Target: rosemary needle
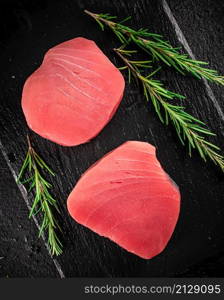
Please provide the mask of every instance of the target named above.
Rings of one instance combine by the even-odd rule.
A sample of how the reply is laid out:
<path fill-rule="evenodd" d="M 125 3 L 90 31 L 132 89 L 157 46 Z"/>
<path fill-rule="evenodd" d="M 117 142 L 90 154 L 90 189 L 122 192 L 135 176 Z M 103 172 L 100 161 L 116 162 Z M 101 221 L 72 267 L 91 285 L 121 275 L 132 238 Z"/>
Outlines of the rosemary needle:
<path fill-rule="evenodd" d="M 124 50 L 123 47 L 114 50 L 126 65 L 121 69 L 128 69 L 130 78 L 130 73 L 138 80 L 141 82 L 146 99 L 151 101 L 160 120 L 167 125 L 171 122 L 174 127 L 181 142 L 184 146 L 186 139 L 188 143 L 189 154 L 191 157 L 192 148 L 197 149 L 202 159 L 206 160 L 207 156 L 209 158 L 224 171 L 224 157 L 216 152 L 220 150 L 217 146 L 205 140 L 205 136 L 214 136 L 215 134 L 211 132 L 206 128 L 204 123 L 194 117 L 185 111 L 184 107 L 171 104 L 166 100 L 172 100 L 175 98 L 184 98 L 183 96 L 169 91 L 165 89 L 160 81 L 152 78 L 157 70 L 151 73 L 147 76 L 143 76 L 141 70 L 143 68 L 151 66 L 149 61 L 136 61 L 128 59 L 135 51 Z"/>
<path fill-rule="evenodd" d="M 208 63 L 189 58 L 186 54 L 182 54 L 179 52 L 179 48 L 173 48 L 169 42 L 163 40 L 162 36 L 158 34 L 150 33 L 147 29 L 143 29 L 135 30 L 122 24 L 130 18 L 130 16 L 119 23 L 112 21 L 117 18 L 108 14 L 98 14 L 90 12 L 85 9 L 85 13 L 86 13 L 95 19 L 100 26 L 103 31 L 105 25 L 107 25 L 115 34 L 122 43 L 127 44 L 133 41 L 135 44 L 146 52 L 151 54 L 154 60 L 159 60 L 171 67 L 171 66 L 181 73 L 187 72 L 192 74 L 197 78 L 204 78 L 210 81 L 215 82 L 219 84 L 224 85 L 224 76 L 218 75 L 217 71 L 206 68 L 202 66 Z"/>
<path fill-rule="evenodd" d="M 40 172 L 40 169 L 44 170 L 50 174 L 54 176 L 53 172 L 36 152 L 31 145 L 30 141 L 29 136 L 27 136 L 28 144 L 28 150 L 24 161 L 18 176 L 17 181 L 23 184 L 29 183 L 29 191 L 34 189 L 35 193 L 34 199 L 29 215 L 31 217 L 37 214 L 41 214 L 43 219 L 39 232 L 39 238 L 46 230 L 48 233 L 48 243 L 50 251 L 52 255 L 60 255 L 62 252 L 62 245 L 55 231 L 59 227 L 52 212 L 52 208 L 58 210 L 57 206 L 56 201 L 49 192 L 51 185 L 48 181 L 46 181 Z M 27 171 L 30 177 L 22 182 L 21 180 L 24 176 Z"/>

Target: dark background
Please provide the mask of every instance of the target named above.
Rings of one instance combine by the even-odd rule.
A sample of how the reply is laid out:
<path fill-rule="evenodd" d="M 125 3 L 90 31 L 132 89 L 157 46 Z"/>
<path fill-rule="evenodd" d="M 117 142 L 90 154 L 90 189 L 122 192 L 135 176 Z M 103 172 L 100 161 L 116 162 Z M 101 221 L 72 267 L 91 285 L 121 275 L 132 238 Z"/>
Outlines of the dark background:
<path fill-rule="evenodd" d="M 29 131 L 25 123 L 20 104 L 22 87 L 26 79 L 40 64 L 46 51 L 53 46 L 66 40 L 80 36 L 93 39 L 104 52 L 116 65 L 120 64 L 111 49 L 120 44 L 110 31 L 101 32 L 96 23 L 88 16 L 83 13 L 84 8 L 94 12 L 110 13 L 122 18 L 131 15 L 133 19 L 128 23 L 135 28 L 144 27 L 163 35 L 175 46 L 180 46 L 176 32 L 164 9 L 164 1 L 138 0 L 134 1 L 110 0 L 99 1 L 95 0 L 33 1 L 0 1 L 0 8 L 0 179 L 0 277 L 158 277 L 224 277 L 224 228 L 223 224 L 224 212 L 224 176 L 221 171 L 209 162 L 205 164 L 195 152 L 189 159 L 186 149 L 180 145 L 172 128 L 163 126 L 150 106 L 146 104 L 142 95 L 134 85 L 126 85 L 125 95 L 115 117 L 94 140 L 87 144 L 68 148 L 57 145 L 40 137 L 31 131 L 30 134 L 34 148 L 56 172 L 57 176 L 53 180 L 53 194 L 58 200 L 61 213 L 58 219 L 63 231 L 62 239 L 64 247 L 63 255 L 53 260 L 50 256 L 42 239 L 37 238 L 38 230 L 33 220 L 29 220 L 26 201 L 32 202 L 32 196 L 27 197 L 24 187 L 16 185 L 15 180 L 27 150 L 26 135 Z M 150 142 L 156 146 L 158 157 L 162 165 L 179 186 L 182 196 L 180 217 L 174 234 L 165 251 L 151 260 L 144 260 L 127 252 L 112 242 L 75 223 L 68 215 L 66 207 L 67 196 L 81 175 L 91 164 L 126 140 L 138 140 Z M 210 66 L 223 74 L 224 60 L 224 2 L 220 0 L 167 0 L 170 9 L 196 58 L 210 62 Z M 196 80 L 189 76 L 181 76 L 171 69 L 165 68 L 159 77 L 168 88 L 186 96 L 186 100 L 182 101 L 188 111 L 204 121 L 218 135 L 211 140 L 224 150 L 224 119 L 221 114 L 224 109 L 223 95 L 224 87 L 209 84 L 220 108 L 220 112 L 215 108 L 204 82 Z"/>

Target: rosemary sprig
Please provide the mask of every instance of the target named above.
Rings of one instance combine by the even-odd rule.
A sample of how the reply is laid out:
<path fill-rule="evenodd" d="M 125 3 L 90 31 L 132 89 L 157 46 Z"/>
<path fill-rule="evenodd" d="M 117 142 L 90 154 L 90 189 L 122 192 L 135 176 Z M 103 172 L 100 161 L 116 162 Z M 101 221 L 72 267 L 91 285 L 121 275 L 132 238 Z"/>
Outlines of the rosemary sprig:
<path fill-rule="evenodd" d="M 115 34 L 121 42 L 127 44 L 130 42 L 134 42 L 135 44 L 146 52 L 151 54 L 154 60 L 160 60 L 170 67 L 174 67 L 178 71 L 183 74 L 186 72 L 190 73 L 199 79 L 204 78 L 210 81 L 215 82 L 219 84 L 224 85 L 224 76 L 218 75 L 217 71 L 206 68 L 202 66 L 208 63 L 200 61 L 189 58 L 186 54 L 182 54 L 179 52 L 179 48 L 173 48 L 169 42 L 163 40 L 162 36 L 158 34 L 150 33 L 147 29 L 143 29 L 135 30 L 127 26 L 123 25 L 124 22 L 131 18 L 129 17 L 118 23 L 111 21 L 117 17 L 106 14 L 98 14 L 90 12 L 85 10 L 86 13 L 95 19 L 100 26 L 103 31 L 105 25 L 107 25 Z"/>
<path fill-rule="evenodd" d="M 39 213 L 42 213 L 43 218 L 41 226 L 39 232 L 39 237 L 43 234 L 44 230 L 48 232 L 48 243 L 50 251 L 52 255 L 60 255 L 62 252 L 62 245 L 55 231 L 59 227 L 57 221 L 56 221 L 51 208 L 58 210 L 57 204 L 55 199 L 50 195 L 49 190 L 51 188 L 51 184 L 45 180 L 41 173 L 39 169 L 45 170 L 45 171 L 54 176 L 55 175 L 53 172 L 36 152 L 31 145 L 29 137 L 27 135 L 28 145 L 28 150 L 24 161 L 18 176 L 17 181 L 23 184 L 29 183 L 29 190 L 27 191 L 35 190 L 35 197 L 29 214 L 29 218 Z M 27 171 L 30 177 L 22 182 L 21 180 L 24 176 Z"/>
<path fill-rule="evenodd" d="M 152 77 L 157 71 L 157 70 L 151 73 L 147 76 L 142 75 L 141 68 L 151 67 L 150 62 L 148 61 L 136 61 L 128 59 L 127 56 L 131 56 L 135 51 L 124 50 L 123 47 L 114 50 L 126 65 L 121 69 L 127 69 L 129 73 L 129 79 L 130 77 L 130 71 L 134 78 L 140 81 L 143 87 L 144 94 L 148 102 L 150 99 L 160 120 L 167 125 L 171 122 L 174 127 L 181 142 L 184 146 L 186 141 L 188 142 L 188 148 L 189 154 L 191 157 L 192 148 L 195 148 L 199 153 L 202 158 L 205 162 L 207 157 L 209 158 L 224 171 L 224 157 L 217 152 L 220 148 L 206 140 L 204 136 L 214 136 L 215 134 L 205 128 L 205 124 L 188 113 L 186 112 L 184 107 L 171 104 L 166 100 L 172 100 L 175 98 L 185 98 L 179 94 L 174 93 L 165 89 L 160 81 L 152 78 Z"/>

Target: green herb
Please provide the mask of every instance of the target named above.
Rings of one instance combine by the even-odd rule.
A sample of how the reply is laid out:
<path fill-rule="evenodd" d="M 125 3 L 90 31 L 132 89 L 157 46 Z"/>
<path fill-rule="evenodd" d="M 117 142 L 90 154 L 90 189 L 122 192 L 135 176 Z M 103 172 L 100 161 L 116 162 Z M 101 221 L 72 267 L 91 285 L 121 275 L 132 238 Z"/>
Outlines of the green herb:
<path fill-rule="evenodd" d="M 167 65 L 173 67 L 181 73 L 188 72 L 200 79 L 203 78 L 224 85 L 224 77 L 218 75 L 216 71 L 202 67 L 208 63 L 190 59 L 186 54 L 181 54 L 178 48 L 174 48 L 167 42 L 163 40 L 161 35 L 157 34 L 151 33 L 146 29 L 135 30 L 122 24 L 130 18 L 129 17 L 118 23 L 113 21 L 118 17 L 107 14 L 97 14 L 84 10 L 87 14 L 94 18 L 104 31 L 105 24 L 111 29 L 122 43 L 122 46 L 118 49 L 114 49 L 126 65 L 119 69 L 127 69 L 128 73 L 129 83 L 132 75 L 136 80 L 141 82 L 146 99 L 151 101 L 161 122 L 167 125 L 172 123 L 182 144 L 185 145 L 186 141 L 188 142 L 189 155 L 191 156 L 192 148 L 196 148 L 200 155 L 205 161 L 208 157 L 224 171 L 224 157 L 217 152 L 221 149 L 204 138 L 207 136 L 214 136 L 215 134 L 208 130 L 203 122 L 195 118 L 184 110 L 186 109 L 182 106 L 174 105 L 168 102 L 174 100 L 174 98 L 185 98 L 179 94 L 166 90 L 161 82 L 152 78 L 152 77 L 160 68 L 152 72 L 146 76 L 142 75 L 146 68 L 152 68 L 151 62 L 156 60 L 160 60 Z M 138 52 L 135 50 L 123 50 L 131 42 L 150 54 L 153 61 L 139 61 L 128 59 L 132 54 Z"/>
<path fill-rule="evenodd" d="M 163 62 L 167 65 L 173 67 L 181 73 L 188 72 L 198 78 L 204 78 L 210 81 L 218 83 L 224 85 L 224 77 L 218 75 L 217 71 L 202 67 L 208 63 L 200 61 L 193 60 L 186 55 L 179 52 L 179 48 L 173 48 L 169 42 L 163 40 L 162 36 L 158 34 L 150 33 L 147 29 L 143 29 L 135 30 L 127 26 L 123 25 L 124 22 L 131 18 L 129 17 L 118 23 L 111 21 L 117 17 L 106 14 L 98 14 L 90 12 L 85 10 L 86 13 L 95 19 L 100 26 L 103 31 L 105 25 L 107 25 L 115 34 L 121 42 L 127 44 L 133 41 L 135 44 L 146 52 L 151 54 L 154 60 L 159 60 Z"/>
<path fill-rule="evenodd" d="M 185 111 L 184 107 L 171 104 L 166 101 L 176 98 L 184 98 L 184 97 L 176 93 L 171 92 L 165 89 L 160 81 L 152 78 L 152 77 L 158 70 L 155 71 L 146 76 L 142 75 L 142 69 L 149 68 L 151 67 L 151 61 L 135 61 L 128 58 L 137 51 L 124 50 L 122 47 L 118 49 L 114 49 L 126 65 L 120 69 L 127 69 L 129 76 L 129 82 L 131 74 L 138 80 L 141 82 L 146 99 L 151 101 L 160 120 L 167 125 L 170 121 L 174 127 L 181 142 L 184 145 L 187 139 L 189 154 L 191 157 L 192 148 L 196 148 L 201 157 L 206 161 L 207 156 L 209 158 L 224 171 L 224 157 L 216 152 L 221 149 L 215 145 L 206 140 L 205 141 L 205 136 L 214 136 L 215 134 L 211 132 L 206 128 L 204 123 L 194 117 Z"/>
<path fill-rule="evenodd" d="M 51 188 L 51 184 L 45 180 L 41 173 L 39 169 L 45 170 L 45 171 L 54 176 L 55 175 L 53 172 L 36 152 L 31 145 L 29 137 L 27 135 L 28 143 L 28 151 L 18 176 L 17 182 L 24 184 L 29 183 L 29 191 L 34 190 L 35 192 L 35 197 L 29 214 L 29 218 L 37 214 L 42 214 L 43 218 L 41 226 L 39 232 L 39 237 L 43 234 L 44 230 L 48 232 L 48 244 L 52 255 L 60 255 L 62 252 L 62 245 L 55 231 L 59 227 L 53 215 L 52 208 L 58 210 L 57 204 L 55 199 L 50 195 L 49 190 Z M 21 180 L 24 176 L 27 171 L 30 177 L 24 181 L 21 182 Z"/>

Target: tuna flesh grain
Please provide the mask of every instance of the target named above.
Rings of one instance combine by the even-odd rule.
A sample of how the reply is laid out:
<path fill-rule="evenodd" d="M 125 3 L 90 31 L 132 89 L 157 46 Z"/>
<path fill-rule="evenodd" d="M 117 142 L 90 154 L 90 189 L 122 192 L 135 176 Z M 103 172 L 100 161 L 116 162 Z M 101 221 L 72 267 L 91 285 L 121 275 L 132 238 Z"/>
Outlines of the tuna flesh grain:
<path fill-rule="evenodd" d="M 175 228 L 178 219 L 180 207 L 180 194 L 177 186 L 162 168 L 156 157 L 155 148 L 147 142 L 130 141 L 125 143 L 106 155 L 86 171 L 78 182 L 69 196 L 67 202 L 68 211 L 73 218 L 79 223 L 89 228 L 100 235 L 110 239 L 128 251 L 146 259 L 150 259 L 163 251 L 171 237 Z"/>
<path fill-rule="evenodd" d="M 125 84 L 123 77 L 120 72 L 110 61 L 97 46 L 93 41 L 80 37 L 64 42 L 50 49 L 45 55 L 41 65 L 26 81 L 23 89 L 22 100 L 22 108 L 29 127 L 34 131 L 43 137 L 62 145 L 69 146 L 78 145 L 87 142 L 98 134 L 110 120 L 114 114 L 122 98 Z"/>

